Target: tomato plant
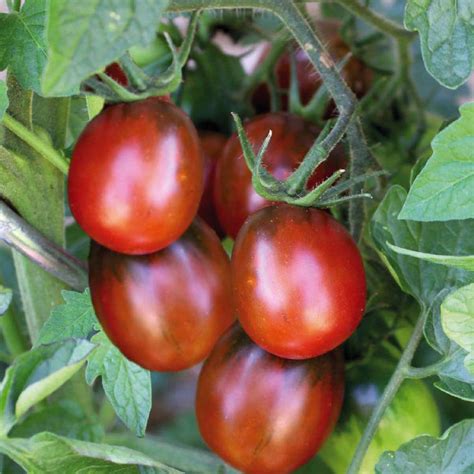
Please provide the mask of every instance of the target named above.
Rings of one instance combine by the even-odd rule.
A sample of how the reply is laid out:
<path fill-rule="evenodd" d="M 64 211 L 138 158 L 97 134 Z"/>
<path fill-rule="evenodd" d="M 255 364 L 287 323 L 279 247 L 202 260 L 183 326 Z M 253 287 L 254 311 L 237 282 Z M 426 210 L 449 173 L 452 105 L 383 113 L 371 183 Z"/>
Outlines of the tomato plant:
<path fill-rule="evenodd" d="M 366 287 L 363 263 L 355 242 L 343 227 L 324 211 L 280 205 L 265 208 L 251 216 L 237 237 L 232 256 L 232 273 L 236 311 L 242 325 L 251 338 L 266 350 L 278 356 L 293 359 L 303 359 L 320 355 L 338 346 L 353 333 L 360 321 L 365 307 Z"/>
<path fill-rule="evenodd" d="M 473 63 L 474 21 L 468 2 L 339 0 L 332 2 L 257 0 L 176 0 L 90 1 L 0 0 L 0 412 L 0 469 L 1 473 L 150 472 L 208 474 L 264 473 L 375 474 L 464 473 L 473 471 L 474 388 L 473 347 L 474 256 Z"/>
<path fill-rule="evenodd" d="M 228 141 L 216 167 L 214 189 L 214 199 L 219 221 L 229 236 L 235 238 L 239 230 L 249 215 L 266 206 L 271 205 L 270 201 L 266 200 L 255 191 L 252 185 L 252 175 L 247 166 L 243 157 L 242 150 L 237 134 L 233 134 Z M 245 124 L 245 131 L 257 151 L 271 129 L 272 137 L 264 158 L 264 167 L 277 178 L 283 179 L 289 176 L 298 166 L 301 162 L 313 143 L 320 130 L 314 125 L 297 116 L 285 113 L 275 113 L 257 116 Z M 316 169 L 309 180 L 308 187 L 312 188 L 333 174 L 337 169 L 342 168 L 346 165 L 344 150 L 339 146 L 332 153 L 329 158 Z"/>
<path fill-rule="evenodd" d="M 252 342 L 238 325 L 234 325 L 218 342 L 204 366 L 199 378 L 196 399 L 196 412 L 201 433 L 209 446 L 223 458 L 239 469 L 250 474 L 288 473 L 311 458 L 327 437 L 338 417 L 341 406 L 344 387 L 342 353 L 335 351 L 318 358 L 301 361 L 289 361 L 271 355 Z"/>
<path fill-rule="evenodd" d="M 190 367 L 205 358 L 222 332 L 231 324 L 234 318 L 229 304 L 231 299 L 229 261 L 215 233 L 201 220 L 196 220 L 181 238 L 165 249 L 145 256 L 130 256 L 117 253 L 93 243 L 89 260 L 90 271 L 89 278 L 92 299 L 97 316 L 105 332 L 126 357 L 147 369 L 162 371 L 180 370 Z"/>
<path fill-rule="evenodd" d="M 113 250 L 131 254 L 149 253 L 165 247 L 178 238 L 190 224 L 197 210 L 203 189 L 203 161 L 196 131 L 187 116 L 174 105 L 153 98 L 140 102 L 115 105 L 107 108 L 86 127 L 74 149 L 68 180 L 68 194 L 71 211 L 81 227 L 95 240 Z"/>

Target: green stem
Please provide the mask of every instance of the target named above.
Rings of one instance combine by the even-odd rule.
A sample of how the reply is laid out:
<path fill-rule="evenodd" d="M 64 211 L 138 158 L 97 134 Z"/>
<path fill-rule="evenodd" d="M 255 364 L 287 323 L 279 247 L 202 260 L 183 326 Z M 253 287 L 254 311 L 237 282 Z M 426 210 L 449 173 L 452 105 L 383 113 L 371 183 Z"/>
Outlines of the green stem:
<path fill-rule="evenodd" d="M 33 132 L 27 128 L 8 114 L 6 113 L 3 118 L 2 124 L 9 130 L 26 143 L 64 174 L 67 175 L 69 166 L 69 164 L 65 157 L 49 144 L 39 137 Z"/>
<path fill-rule="evenodd" d="M 398 364 L 379 401 L 369 420 L 362 437 L 357 447 L 351 463 L 346 474 L 357 474 L 362 463 L 368 448 L 382 418 L 386 409 L 387 409 L 407 375 L 407 369 L 410 365 L 416 350 L 423 335 L 423 329 L 426 317 L 426 313 L 424 310 L 419 317 L 413 332 L 407 345 L 403 352 Z"/>
<path fill-rule="evenodd" d="M 406 30 L 400 25 L 378 14 L 366 6 L 362 4 L 357 0 L 335 0 L 341 5 L 352 13 L 365 21 L 376 29 L 389 35 L 395 38 L 415 38 L 416 33 Z"/>
<path fill-rule="evenodd" d="M 15 357 L 28 350 L 28 344 L 26 338 L 22 333 L 16 319 L 16 316 L 11 306 L 10 306 L 4 314 L 0 318 L 0 324 L 6 345 L 10 353 Z"/>
<path fill-rule="evenodd" d="M 429 377 L 438 374 L 442 366 L 446 364 L 446 360 L 442 360 L 442 361 L 435 363 L 425 367 L 406 367 L 405 374 L 406 378 L 417 379 L 421 379 Z"/>
<path fill-rule="evenodd" d="M 81 291 L 87 286 L 87 272 L 84 264 L 48 239 L 25 221 L 2 201 L 0 201 L 0 239 L 4 241 L 9 246 L 21 253 L 46 271 L 67 284 L 72 288 Z"/>

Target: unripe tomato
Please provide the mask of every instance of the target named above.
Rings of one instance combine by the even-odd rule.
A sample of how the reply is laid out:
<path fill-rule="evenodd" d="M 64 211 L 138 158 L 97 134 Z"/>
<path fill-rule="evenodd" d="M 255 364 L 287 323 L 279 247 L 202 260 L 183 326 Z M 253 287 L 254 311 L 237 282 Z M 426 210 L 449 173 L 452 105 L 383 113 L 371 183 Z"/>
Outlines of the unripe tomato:
<path fill-rule="evenodd" d="M 291 359 L 303 359 L 320 355 L 337 347 L 353 333 L 361 320 L 365 308 L 366 288 L 364 268 L 358 248 L 346 229 L 326 212 L 317 209 L 297 207 L 284 204 L 265 208 L 252 215 L 243 226 L 235 242 L 232 257 L 232 275 L 236 313 L 245 331 L 258 345 L 275 355 Z"/>
<path fill-rule="evenodd" d="M 347 379 L 346 390 L 343 413 L 334 431 L 322 448 L 320 455 L 324 462 L 337 473 L 346 472 L 369 417 L 377 404 L 394 368 L 384 363 L 377 362 L 350 372 Z M 422 381 L 406 379 L 403 383 L 385 413 L 372 440 L 364 459 L 359 472 L 365 474 L 373 473 L 375 465 L 384 451 L 398 449 L 400 445 L 422 434 L 426 434 L 437 437 L 440 433 L 440 418 L 436 404 L 429 390 Z"/>
<path fill-rule="evenodd" d="M 203 160 L 197 133 L 190 119 L 177 106 L 155 98 L 150 98 L 143 101 L 113 105 L 105 109 L 86 126 L 74 149 L 68 180 L 68 193 L 71 210 L 78 223 L 91 238 L 110 249 L 127 254 L 141 254 L 150 253 L 165 247 L 177 239 L 187 228 L 196 214 L 203 189 Z"/>
<path fill-rule="evenodd" d="M 339 415 L 342 402 L 344 387 L 342 355 L 340 351 L 334 351 L 318 358 L 302 361 L 285 360 L 267 353 L 249 339 L 241 328 L 236 324 L 221 337 L 204 365 L 198 381 L 196 407 L 197 420 L 202 436 L 211 449 L 232 465 L 248 474 L 284 474 L 292 471 L 309 460 L 314 455 L 331 431 Z"/>
<path fill-rule="evenodd" d="M 174 371 L 191 367 L 206 357 L 219 337 L 234 320 L 231 304 L 231 291 L 229 262 L 217 236 L 202 220 L 196 219 L 181 238 L 166 248 L 153 254 L 138 256 L 119 254 L 94 243 L 91 247 L 89 280 L 93 304 L 98 318 L 107 335 L 126 357 L 147 369 L 159 371 Z"/>
<path fill-rule="evenodd" d="M 199 134 L 205 162 L 204 183 L 204 189 L 198 213 L 216 232 L 220 237 L 225 235 L 219 223 L 213 199 L 215 173 L 217 162 L 227 141 L 227 137 L 221 133 L 209 131 L 200 131 Z"/>
<path fill-rule="evenodd" d="M 268 171 L 274 176 L 279 179 L 287 178 L 298 166 L 315 141 L 320 131 L 316 126 L 295 115 L 284 113 L 272 113 L 255 117 L 246 123 L 244 127 L 256 154 L 270 130 L 272 131 L 272 138 L 263 159 L 263 163 Z M 217 163 L 214 190 L 214 200 L 220 223 L 228 235 L 235 239 L 239 230 L 249 215 L 272 203 L 257 194 L 252 185 L 252 175 L 246 164 L 238 137 L 235 132 L 229 139 L 222 155 Z M 339 145 L 330 155 L 328 159 L 315 170 L 308 183 L 308 189 L 312 188 L 333 174 L 337 170 L 345 167 L 346 161 L 343 148 Z"/>

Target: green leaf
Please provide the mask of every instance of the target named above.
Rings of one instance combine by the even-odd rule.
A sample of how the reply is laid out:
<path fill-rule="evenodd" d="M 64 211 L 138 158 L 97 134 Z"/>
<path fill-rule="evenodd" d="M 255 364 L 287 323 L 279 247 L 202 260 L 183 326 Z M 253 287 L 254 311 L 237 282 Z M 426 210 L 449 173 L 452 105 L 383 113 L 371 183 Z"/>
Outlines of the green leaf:
<path fill-rule="evenodd" d="M 137 474 L 141 473 L 154 474 L 178 474 L 184 472 L 172 468 L 141 453 L 124 447 L 105 445 L 71 439 L 45 432 L 34 436 L 29 439 L 12 438 L 0 440 L 0 451 L 7 455 L 11 458 L 30 474 L 45 474 L 79 473 L 102 474 L 110 473 Z"/>
<path fill-rule="evenodd" d="M 178 446 L 164 441 L 159 438 L 148 435 L 146 438 L 137 438 L 126 433 L 121 433 L 107 435 L 105 441 L 110 444 L 125 446 L 135 450 L 140 451 L 154 459 L 159 460 L 173 467 L 189 474 L 226 474 L 237 473 L 238 471 L 228 466 L 221 460 L 210 453 L 198 449 Z"/>
<path fill-rule="evenodd" d="M 0 70 L 9 69 L 15 76 L 23 88 L 40 92 L 40 78 L 46 62 L 45 27 L 46 0 L 26 0 L 20 12 L 13 12 L 8 14 L 0 13 Z"/>
<path fill-rule="evenodd" d="M 24 219 L 57 244 L 64 245 L 64 176 L 52 165 L 12 133 L 6 130 L 0 130 L 0 194 L 8 200 Z M 62 303 L 61 290 L 66 286 L 20 254 L 14 251 L 14 259 L 21 296 L 30 335 L 35 340 L 43 322 L 47 320 L 54 305 Z M 36 97 L 32 92 L 24 91 L 10 73 L 7 80 L 10 105 L 8 110 L 11 115 L 33 132 L 33 117 L 35 117 L 35 126 L 45 130 L 55 129 L 59 135 L 55 138 L 59 141 L 64 120 L 62 114 L 55 112 L 59 101 L 53 100 L 50 107 L 46 107 L 45 100 L 41 101 L 41 111 L 35 111 Z M 54 116 L 57 121 L 55 127 L 49 119 Z"/>
<path fill-rule="evenodd" d="M 474 11 L 470 0 L 408 0 L 406 5 L 404 22 L 407 29 L 419 31 L 423 58 L 427 71 L 438 81 L 446 87 L 454 89 L 464 83 L 470 75 L 474 61 Z"/>
<path fill-rule="evenodd" d="M 16 358 L 13 364 L 7 369 L 0 388 L 0 431 L 5 434 L 28 409 L 55 391 L 74 375 L 85 362 L 86 358 L 94 348 L 94 344 L 84 340 L 68 340 L 68 341 L 36 348 Z"/>
<path fill-rule="evenodd" d="M 6 85 L 4 81 L 0 80 L 0 121 L 1 121 L 6 110 L 8 106 L 9 101 L 8 100 L 7 89 Z"/>
<path fill-rule="evenodd" d="M 63 291 L 62 293 L 65 303 L 57 306 L 52 311 L 50 317 L 43 326 L 40 332 L 37 344 L 46 344 L 59 341 L 70 338 L 87 338 L 92 332 L 97 321 L 90 297 L 89 288 L 82 293 L 71 291 Z"/>
<path fill-rule="evenodd" d="M 41 408 L 28 414 L 25 419 L 13 427 L 9 434 L 10 437 L 17 437 L 28 438 L 42 431 L 48 431 L 59 435 L 86 441 L 101 441 L 104 435 L 104 430 L 96 418 L 91 418 L 76 401 L 65 399 Z"/>
<path fill-rule="evenodd" d="M 469 353 L 464 360 L 466 368 L 474 375 L 474 367 L 472 367 L 472 363 L 474 355 L 474 284 L 470 284 L 452 293 L 445 299 L 441 305 L 441 323 L 446 334 L 461 347 Z"/>
<path fill-rule="evenodd" d="M 389 191 L 373 216 L 371 226 L 372 235 L 382 258 L 396 280 L 404 291 L 414 296 L 425 310 L 430 310 L 424 329 L 426 337 L 431 346 L 443 356 L 440 362 L 445 361 L 439 371 L 440 381 L 435 384 L 438 388 L 461 398 L 474 399 L 474 379 L 464 366 L 463 361 L 467 353 L 445 335 L 441 324 L 440 303 L 453 290 L 474 282 L 474 273 L 461 269 L 437 264 L 395 252 L 389 244 L 402 248 L 409 248 L 421 253 L 436 254 L 474 254 L 474 220 L 442 222 L 420 222 L 399 220 L 398 216 L 406 198 L 406 191 L 398 186 L 393 186 Z"/>
<path fill-rule="evenodd" d="M 435 473 L 472 473 L 474 469 L 474 420 L 463 420 L 447 430 L 440 439 L 429 436 L 420 436 L 403 445 L 396 451 L 388 451 L 383 454 L 376 466 L 375 473 L 380 474 L 397 474 L 402 473 L 406 474 Z"/>
<path fill-rule="evenodd" d="M 162 14 L 168 4 L 168 0 L 133 0 L 126 2 L 119 0 L 84 0 L 80 2 L 73 0 L 66 0 L 59 2 L 49 2 L 49 17 L 47 31 L 49 56 L 42 82 L 43 92 L 47 95 L 68 95 L 78 91 L 82 80 L 114 61 L 133 45 L 147 45 L 153 39 Z"/>
<path fill-rule="evenodd" d="M 183 85 L 182 97 L 179 104 L 190 116 L 195 124 L 212 124 L 224 133 L 233 133 L 233 123 L 230 113 L 234 112 L 243 117 L 250 115 L 242 96 L 242 87 L 246 76 L 239 58 L 226 55 L 216 46 L 209 43 L 204 50 L 192 52 L 192 57 L 196 64 L 195 68 L 186 71 L 186 79 Z"/>
<path fill-rule="evenodd" d="M 98 332 L 91 340 L 99 346 L 89 357 L 86 372 L 86 380 L 91 385 L 99 375 L 102 379 L 102 386 L 118 417 L 124 422 L 126 426 L 140 436 L 144 435 L 152 401 L 151 394 L 151 373 L 125 358 L 117 348 L 111 343 L 103 332 Z"/>
<path fill-rule="evenodd" d="M 4 314 L 7 310 L 12 300 L 12 290 L 8 288 L 6 288 L 1 285 L 0 286 L 0 315 Z"/>
<path fill-rule="evenodd" d="M 432 142 L 433 154 L 415 180 L 411 187 L 406 201 L 399 216 L 400 219 L 405 219 L 421 221 L 438 221 L 474 218 L 474 157 L 474 101 L 463 105 L 460 109 L 461 117 L 439 133 Z"/>
<path fill-rule="evenodd" d="M 438 255 L 422 252 L 415 251 L 399 247 L 388 243 L 390 249 L 399 254 L 413 257 L 428 261 L 433 263 L 440 264 L 469 271 L 474 271 L 474 255 L 462 256 Z"/>

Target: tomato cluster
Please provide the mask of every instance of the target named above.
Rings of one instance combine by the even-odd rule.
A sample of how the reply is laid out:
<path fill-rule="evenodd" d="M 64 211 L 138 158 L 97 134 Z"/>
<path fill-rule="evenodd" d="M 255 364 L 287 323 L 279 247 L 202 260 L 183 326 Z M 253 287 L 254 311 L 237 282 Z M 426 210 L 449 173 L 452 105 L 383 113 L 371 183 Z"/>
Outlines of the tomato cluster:
<path fill-rule="evenodd" d="M 365 275 L 358 248 L 344 227 L 325 211 L 270 202 L 255 193 L 237 134 L 229 138 L 214 132 L 197 132 L 189 117 L 167 98 L 152 98 L 109 106 L 87 126 L 75 145 L 68 180 L 69 205 L 76 220 L 92 240 L 89 262 L 89 279 L 93 306 L 104 331 L 126 357 L 145 368 L 158 371 L 178 371 L 205 360 L 197 386 L 196 413 L 203 439 L 225 460 L 247 473 L 286 473 L 311 459 L 331 432 L 340 413 L 344 388 L 344 368 L 340 346 L 359 324 L 365 307 Z M 262 164 L 278 179 L 286 178 L 297 168 L 321 131 L 314 125 L 286 112 L 261 114 L 246 122 L 245 130 L 256 151 L 270 130 L 274 133 Z M 346 164 L 343 149 L 338 146 L 308 180 L 309 190 Z M 224 250 L 219 237 L 226 235 L 236 239 L 231 261 Z"/>

